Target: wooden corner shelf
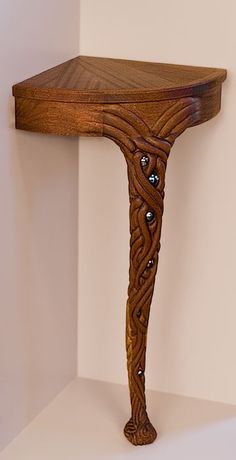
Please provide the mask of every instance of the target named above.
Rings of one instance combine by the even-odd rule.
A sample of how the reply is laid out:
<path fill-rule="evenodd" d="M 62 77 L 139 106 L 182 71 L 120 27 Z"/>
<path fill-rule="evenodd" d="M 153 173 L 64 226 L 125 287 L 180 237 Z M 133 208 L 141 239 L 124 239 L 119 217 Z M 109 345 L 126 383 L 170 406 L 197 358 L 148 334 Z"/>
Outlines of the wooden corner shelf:
<path fill-rule="evenodd" d="M 125 436 L 135 445 L 152 443 L 157 435 L 147 415 L 145 395 L 145 364 L 148 321 L 158 262 L 163 209 L 165 174 L 168 156 L 176 138 L 188 128 L 206 121 L 215 116 L 220 110 L 222 84 L 226 77 L 226 71 L 222 69 L 94 57 L 79 56 L 13 86 L 16 106 L 16 128 L 37 132 L 70 136 L 104 136 L 109 138 L 119 146 L 126 159 L 128 170 L 130 206 L 130 275 L 127 306 L 126 333 L 128 372 L 131 403 L 131 417 L 124 429 Z"/>

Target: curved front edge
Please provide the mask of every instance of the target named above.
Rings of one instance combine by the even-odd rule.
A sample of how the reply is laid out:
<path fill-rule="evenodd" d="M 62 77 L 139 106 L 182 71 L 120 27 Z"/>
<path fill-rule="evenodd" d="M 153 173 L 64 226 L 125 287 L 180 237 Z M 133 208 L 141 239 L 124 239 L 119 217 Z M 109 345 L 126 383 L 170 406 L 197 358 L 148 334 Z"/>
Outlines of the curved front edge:
<path fill-rule="evenodd" d="M 222 86 L 223 85 L 219 84 L 209 90 L 204 92 L 201 96 L 200 99 L 201 106 L 200 115 L 197 120 L 194 121 L 192 126 L 194 125 L 203 123 L 211 119 L 216 116 L 219 112 L 221 108 L 221 100 Z"/>
<path fill-rule="evenodd" d="M 128 375 L 131 404 L 131 417 L 124 429 L 124 434 L 133 445 L 140 445 L 152 443 L 157 437 L 156 431 L 149 420 L 146 408 L 145 389 L 145 366 L 147 331 L 151 304 L 157 267 L 160 243 L 164 194 L 165 174 L 168 156 L 175 139 L 189 126 L 193 125 L 200 116 L 200 101 L 196 98 L 185 98 L 157 107 L 158 117 L 154 122 L 147 124 L 140 115 L 139 107 L 137 106 L 135 112 L 125 105 L 112 105 L 104 107 L 103 135 L 115 141 L 120 147 L 126 159 L 128 170 L 130 209 L 130 263 L 128 296 L 126 316 L 126 340 Z"/>

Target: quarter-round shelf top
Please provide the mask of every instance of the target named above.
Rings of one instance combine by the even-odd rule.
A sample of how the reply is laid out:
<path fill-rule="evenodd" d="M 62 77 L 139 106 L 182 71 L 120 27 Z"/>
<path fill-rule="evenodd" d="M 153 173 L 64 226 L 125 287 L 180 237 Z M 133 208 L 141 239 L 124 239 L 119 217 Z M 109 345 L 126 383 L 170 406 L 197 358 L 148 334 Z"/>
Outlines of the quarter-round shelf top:
<path fill-rule="evenodd" d="M 94 57 L 79 56 L 15 85 L 13 89 L 13 96 L 21 98 L 66 102 L 101 103 L 132 102 L 144 102 L 178 98 L 188 96 L 200 96 L 222 83 L 226 77 L 226 70 L 213 68 L 134 61 L 118 59 Z"/>

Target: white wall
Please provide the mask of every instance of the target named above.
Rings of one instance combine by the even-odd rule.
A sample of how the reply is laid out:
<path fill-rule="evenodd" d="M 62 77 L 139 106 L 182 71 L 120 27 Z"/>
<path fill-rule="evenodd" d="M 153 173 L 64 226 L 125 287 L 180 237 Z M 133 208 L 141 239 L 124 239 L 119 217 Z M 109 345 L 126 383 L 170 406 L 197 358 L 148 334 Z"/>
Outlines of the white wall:
<path fill-rule="evenodd" d="M 167 2 L 152 0 L 141 1 L 81 0 L 80 54 L 187 64 L 224 67 L 228 69 L 228 81 L 224 84 L 222 113 L 206 124 L 190 129 L 177 141 L 169 161 L 162 243 L 157 284 L 152 306 L 146 378 L 147 387 L 177 393 L 236 404 L 236 369 L 235 360 L 236 338 L 235 330 L 236 314 L 235 270 L 236 252 L 236 183 L 235 179 L 236 157 L 233 144 L 236 112 L 236 90 L 231 83 L 236 74 L 235 50 L 236 46 L 235 21 L 235 2 L 231 0 L 171 0 Z M 123 383 L 127 382 L 124 345 L 124 329 L 126 292 L 128 281 L 128 195 L 125 163 L 117 147 L 105 139 L 80 139 L 79 188 L 79 375 L 104 380 Z"/>
<path fill-rule="evenodd" d="M 78 51 L 78 0 L 30 0 L 0 0 L 0 94 L 0 210 L 1 214 L 0 237 L 0 291 L 1 295 L 0 348 L 0 448 L 5 445 L 75 376 L 76 366 L 77 248 L 77 140 L 46 136 L 14 130 L 14 103 L 11 93 L 11 85 L 75 55 Z"/>

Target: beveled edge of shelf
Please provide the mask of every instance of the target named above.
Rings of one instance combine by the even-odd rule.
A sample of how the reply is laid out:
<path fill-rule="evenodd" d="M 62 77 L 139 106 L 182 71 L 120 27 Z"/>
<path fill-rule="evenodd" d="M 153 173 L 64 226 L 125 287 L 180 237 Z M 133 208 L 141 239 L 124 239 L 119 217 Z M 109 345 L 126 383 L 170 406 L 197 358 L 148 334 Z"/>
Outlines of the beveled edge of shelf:
<path fill-rule="evenodd" d="M 183 97 L 200 97 L 210 92 L 223 83 L 227 76 L 227 70 L 219 68 L 200 67 L 212 71 L 206 78 L 201 78 L 190 84 L 168 88 L 151 88 L 107 89 L 96 90 L 91 89 L 87 90 L 81 89 L 59 88 L 55 88 L 35 87 L 26 83 L 30 78 L 12 86 L 12 90 L 13 96 L 27 99 L 51 101 L 70 103 L 104 104 L 119 103 L 152 102 L 162 100 L 175 99 Z M 181 67 L 196 69 L 201 68 L 196 66 L 186 66 Z M 144 61 L 136 61 L 122 60 L 130 62 L 146 62 Z M 47 72 L 47 70 L 36 75 L 38 76 Z M 173 64 L 164 64 L 171 67 Z M 65 62 L 74 61 L 72 59 Z M 178 67 L 174 63 L 173 67 Z M 56 66 L 51 69 L 58 67 Z"/>

